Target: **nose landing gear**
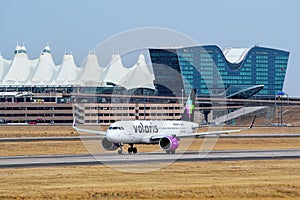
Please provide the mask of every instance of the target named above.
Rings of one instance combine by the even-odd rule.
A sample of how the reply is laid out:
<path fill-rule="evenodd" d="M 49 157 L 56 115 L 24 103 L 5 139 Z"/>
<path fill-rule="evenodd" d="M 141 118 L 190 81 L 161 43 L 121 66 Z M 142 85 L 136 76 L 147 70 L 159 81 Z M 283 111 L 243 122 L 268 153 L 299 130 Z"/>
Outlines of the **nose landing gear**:
<path fill-rule="evenodd" d="M 128 149 L 128 154 L 137 154 L 137 148 L 133 146 L 135 145 L 133 144 L 129 144 L 130 146 Z M 119 148 L 118 153 L 120 155 L 124 154 L 124 149 L 123 151 L 124 145 L 123 144 L 119 144 Z"/>
<path fill-rule="evenodd" d="M 118 150 L 118 154 L 121 155 L 124 153 L 123 148 L 123 144 L 119 144 L 119 148 L 121 149 Z"/>

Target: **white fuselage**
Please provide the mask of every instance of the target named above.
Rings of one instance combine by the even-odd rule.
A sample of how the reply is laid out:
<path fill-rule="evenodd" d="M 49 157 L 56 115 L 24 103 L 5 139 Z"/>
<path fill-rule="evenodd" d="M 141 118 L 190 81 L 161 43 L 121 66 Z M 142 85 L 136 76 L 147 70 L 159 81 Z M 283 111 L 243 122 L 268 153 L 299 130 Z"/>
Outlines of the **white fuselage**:
<path fill-rule="evenodd" d="M 137 120 L 135 121 L 119 121 L 111 124 L 106 133 L 106 137 L 110 142 L 115 143 L 143 144 L 154 144 L 159 142 L 151 138 L 158 136 L 164 136 L 189 134 L 194 132 L 198 126 L 198 124 L 193 122 L 183 121 L 177 121 L 173 120 L 167 121 L 150 121 Z"/>

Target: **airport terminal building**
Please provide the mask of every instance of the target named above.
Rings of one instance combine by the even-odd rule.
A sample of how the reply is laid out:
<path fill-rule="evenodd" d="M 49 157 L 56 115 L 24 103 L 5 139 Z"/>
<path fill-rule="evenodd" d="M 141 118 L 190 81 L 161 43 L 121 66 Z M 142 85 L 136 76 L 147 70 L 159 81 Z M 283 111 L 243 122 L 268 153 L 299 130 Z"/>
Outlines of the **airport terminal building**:
<path fill-rule="evenodd" d="M 41 123 L 72 123 L 73 117 L 72 108 L 74 94 L 80 94 L 87 98 L 83 100 L 88 109 L 82 108 L 82 121 L 87 122 L 98 122 L 102 124 L 108 124 L 117 120 L 128 119 L 136 119 L 140 117 L 147 119 L 180 119 L 182 104 L 175 97 L 186 97 L 192 88 L 197 88 L 197 98 L 205 98 L 209 97 L 239 99 L 257 98 L 262 99 L 273 99 L 276 94 L 282 90 L 288 65 L 289 52 L 276 49 L 255 46 L 251 48 L 227 48 L 222 51 L 219 47 L 215 45 L 171 48 L 152 48 L 139 55 L 135 64 L 130 67 L 123 65 L 122 56 L 114 53 L 109 64 L 105 66 L 99 66 L 97 54 L 89 53 L 82 67 L 76 66 L 72 54 L 65 54 L 61 64 L 57 65 L 53 62 L 51 50 L 47 44 L 38 59 L 28 59 L 27 48 L 18 45 L 15 50 L 13 60 L 8 60 L 0 56 L 0 67 L 1 121 L 8 122 L 28 122 L 37 121 Z M 131 96 L 126 105 L 120 101 L 116 102 L 109 96 L 113 93 Z M 117 105 L 118 114 L 111 114 Z M 144 101 L 147 96 L 149 97 L 147 102 Z M 91 98 L 87 97 L 92 93 Z M 166 97 L 164 101 L 161 97 Z"/>
<path fill-rule="evenodd" d="M 259 98 L 273 98 L 278 92 L 282 91 L 286 73 L 289 55 L 289 52 L 280 50 L 255 46 L 251 48 L 227 48 L 223 51 L 218 47 L 214 45 L 208 46 L 201 46 L 170 49 L 149 49 L 155 77 L 155 81 L 167 86 L 169 82 L 172 82 L 173 88 L 172 90 L 177 92 L 177 96 L 182 89 L 188 89 L 188 87 L 197 88 L 197 95 L 202 97 L 209 96 L 218 96 L 222 95 L 233 98 L 248 98 L 255 94 Z M 178 72 L 181 76 L 174 78 L 174 76 L 168 76 L 167 70 L 169 67 Z M 158 91 L 159 95 L 163 95 L 170 94 L 168 90 L 162 86 L 158 86 Z"/>

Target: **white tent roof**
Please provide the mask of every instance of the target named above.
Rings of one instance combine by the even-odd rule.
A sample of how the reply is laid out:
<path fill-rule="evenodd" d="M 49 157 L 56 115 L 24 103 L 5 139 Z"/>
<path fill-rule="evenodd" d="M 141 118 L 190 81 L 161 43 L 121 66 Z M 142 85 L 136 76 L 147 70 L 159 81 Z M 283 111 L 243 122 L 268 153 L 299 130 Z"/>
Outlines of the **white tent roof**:
<path fill-rule="evenodd" d="M 231 63 L 240 63 L 245 57 L 250 49 L 251 48 L 237 48 L 232 47 L 228 48 L 225 48 L 223 52 L 224 55 L 228 62 L 229 61 Z"/>
<path fill-rule="evenodd" d="M 105 82 L 111 82 L 115 84 L 123 87 L 127 89 L 139 88 L 141 87 L 155 89 L 154 85 L 153 84 L 154 78 L 154 74 L 152 73 L 151 72 L 146 63 L 144 55 L 142 54 L 139 55 L 138 60 L 136 64 L 129 68 L 123 66 L 121 58 L 119 54 L 113 54 L 112 59 L 107 69 L 104 73 L 102 77 L 102 81 Z"/>
<path fill-rule="evenodd" d="M 55 65 L 53 61 L 53 60 L 49 46 L 46 46 L 41 55 L 40 56 L 36 69 L 35 73 L 32 78 L 31 80 L 32 84 L 39 85 L 49 85 L 55 79 L 57 75 L 58 69 Z"/>
<path fill-rule="evenodd" d="M 109 63 L 107 68 L 104 72 L 101 78 L 101 81 L 106 82 L 110 82 L 119 85 L 119 84 L 124 77 L 131 69 L 132 68 L 127 68 L 123 66 L 121 58 L 122 57 L 118 54 L 114 53 L 112 56 L 110 63 Z"/>
<path fill-rule="evenodd" d="M 140 54 L 137 62 L 131 69 L 132 69 L 122 80 L 119 84 L 127 89 L 140 88 L 144 88 L 155 89 L 155 87 L 153 83 L 155 78 L 154 79 L 154 75 L 150 70 L 146 63 L 145 58 L 143 54 Z M 134 77 L 136 78 L 131 78 Z"/>
<path fill-rule="evenodd" d="M 5 76 L 9 70 L 10 64 L 11 64 L 11 60 L 7 60 L 2 57 L 2 55 L 0 55 L 0 80 L 2 81 Z"/>
<path fill-rule="evenodd" d="M 19 46 L 19 45 L 16 47 L 14 59 L 11 63 L 10 68 L 5 77 L 3 80 L 3 82 L 9 85 L 27 85 L 31 79 L 35 70 L 35 67 L 38 61 L 39 60 L 29 60 L 27 54 L 26 48 L 23 46 Z"/>
<path fill-rule="evenodd" d="M 84 82 L 85 84 L 94 83 L 99 83 L 102 75 L 105 69 L 104 67 L 100 67 L 98 61 L 96 54 L 89 53 L 83 65 L 82 69 L 82 73 L 79 73 L 77 80 L 80 82 Z"/>
<path fill-rule="evenodd" d="M 65 54 L 63 58 L 63 61 L 61 65 L 59 70 L 58 75 L 56 78 L 56 83 L 59 85 L 69 85 L 73 84 L 77 77 L 80 70 L 75 64 L 73 56 L 70 54 Z"/>
<path fill-rule="evenodd" d="M 143 54 L 139 54 L 138 61 L 131 67 L 125 67 L 122 62 L 121 56 L 118 54 L 113 54 L 111 61 L 106 68 L 99 66 L 98 60 L 96 54 L 89 54 L 82 68 L 78 68 L 75 63 L 73 56 L 69 54 L 65 54 L 61 66 L 55 66 L 49 46 L 47 45 L 38 59 L 34 60 L 30 60 L 28 57 L 26 47 L 17 45 L 14 57 L 12 61 L 4 60 L 0 54 L 0 84 L 10 86 L 65 86 L 76 85 L 78 84 L 82 86 L 103 86 L 105 83 L 110 82 L 128 89 L 137 88 L 141 87 L 154 89 L 153 80 L 154 82 L 154 77 L 153 70 L 150 69 L 146 62 Z"/>

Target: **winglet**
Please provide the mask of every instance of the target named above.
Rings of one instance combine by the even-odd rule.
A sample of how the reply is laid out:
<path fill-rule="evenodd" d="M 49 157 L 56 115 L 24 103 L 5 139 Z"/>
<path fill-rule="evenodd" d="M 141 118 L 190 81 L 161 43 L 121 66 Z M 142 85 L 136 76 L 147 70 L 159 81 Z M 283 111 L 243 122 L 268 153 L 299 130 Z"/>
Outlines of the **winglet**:
<path fill-rule="evenodd" d="M 249 127 L 250 130 L 253 126 L 256 118 L 256 115 L 255 115 Z"/>

